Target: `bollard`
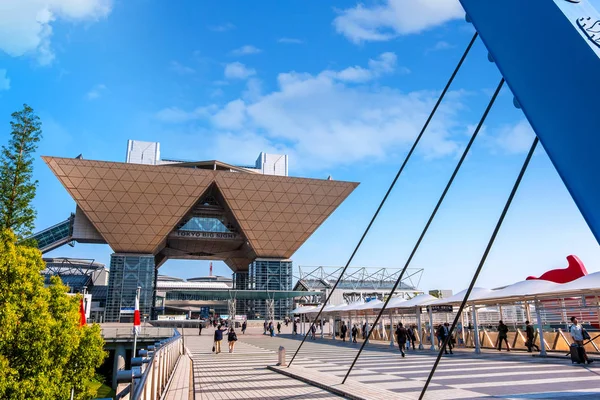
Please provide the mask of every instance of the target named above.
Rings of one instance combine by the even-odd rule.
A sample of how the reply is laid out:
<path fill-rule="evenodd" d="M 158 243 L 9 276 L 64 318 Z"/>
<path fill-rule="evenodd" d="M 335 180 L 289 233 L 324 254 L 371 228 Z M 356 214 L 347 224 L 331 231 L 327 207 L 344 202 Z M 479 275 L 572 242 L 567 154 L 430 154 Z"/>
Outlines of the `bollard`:
<path fill-rule="evenodd" d="M 285 348 L 282 346 L 280 346 L 278 350 L 278 361 L 277 366 L 287 366 L 285 358 L 286 352 Z"/>

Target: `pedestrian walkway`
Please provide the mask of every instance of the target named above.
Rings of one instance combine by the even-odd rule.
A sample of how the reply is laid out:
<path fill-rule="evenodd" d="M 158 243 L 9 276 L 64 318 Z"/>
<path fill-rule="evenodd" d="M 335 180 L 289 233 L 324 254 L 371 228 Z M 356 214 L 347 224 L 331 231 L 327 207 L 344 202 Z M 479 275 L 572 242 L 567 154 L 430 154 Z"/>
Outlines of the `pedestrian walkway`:
<path fill-rule="evenodd" d="M 590 366 L 572 365 L 568 359 L 555 359 L 536 357 L 524 353 L 488 352 L 480 355 L 458 350 L 454 355 L 443 357 L 425 399 L 443 400 L 460 399 L 540 399 L 595 400 L 600 398 L 600 368 L 596 363 Z M 286 334 L 272 338 L 262 334 L 262 329 L 252 329 L 245 335 L 238 334 L 239 340 L 234 354 L 228 354 L 225 340 L 223 344 L 224 353 L 216 355 L 211 352 L 213 329 L 208 328 L 200 338 L 186 329 L 185 343 L 192 355 L 194 365 L 195 391 L 197 399 L 340 399 L 330 392 L 267 369 L 276 364 L 279 345 L 286 347 L 288 363 L 303 336 Z M 387 398 L 417 399 L 421 389 L 434 361 L 435 353 L 430 351 L 408 351 L 406 358 L 401 358 L 397 349 L 388 345 L 371 343 L 366 347 L 349 379 L 362 385 L 353 385 L 364 393 L 364 384 L 393 395 Z M 319 338 L 315 341 L 307 340 L 289 372 L 296 366 L 302 368 L 306 374 L 327 383 L 341 381 L 361 344 Z"/>
<path fill-rule="evenodd" d="M 272 371 L 268 370 L 266 366 L 277 364 L 277 355 L 275 350 L 259 347 L 247 340 L 251 338 L 258 339 L 260 335 L 242 335 L 238 332 L 239 340 L 233 354 L 228 353 L 226 340 L 223 341 L 223 353 L 215 354 L 211 351 L 213 343 L 212 339 L 213 329 L 204 329 L 202 337 L 193 335 L 191 329 L 186 330 L 185 344 L 191 353 L 194 366 L 194 374 L 196 399 L 208 400 L 213 399 L 320 399 L 339 399 L 341 398 L 329 392 Z"/>

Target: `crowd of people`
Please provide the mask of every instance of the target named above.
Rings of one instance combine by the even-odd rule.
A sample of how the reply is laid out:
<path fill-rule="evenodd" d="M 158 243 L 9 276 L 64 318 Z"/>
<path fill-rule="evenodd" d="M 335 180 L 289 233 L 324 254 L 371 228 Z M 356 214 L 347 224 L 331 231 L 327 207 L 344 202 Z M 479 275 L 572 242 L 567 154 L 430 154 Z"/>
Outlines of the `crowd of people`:
<path fill-rule="evenodd" d="M 590 334 L 581 326 L 576 317 L 572 317 L 569 331 L 574 343 L 571 345 L 572 361 L 589 364 L 593 362 L 587 355 L 585 348 L 586 341 L 590 341 Z M 205 323 L 214 328 L 214 339 L 213 352 L 217 354 L 221 352 L 221 343 L 226 332 L 230 353 L 233 353 L 238 339 L 234 326 L 229 326 L 230 321 L 219 318 L 209 318 Z M 406 356 L 405 351 L 418 349 L 415 344 L 418 339 L 417 329 L 415 325 L 405 327 L 400 321 L 396 326 L 394 335 L 402 357 Z M 453 354 L 453 350 L 456 344 L 456 340 L 449 323 L 444 323 L 437 326 L 434 331 L 437 339 L 438 348 L 444 348 L 444 354 Z M 338 334 L 342 342 L 346 342 L 346 338 L 353 343 L 357 343 L 360 332 L 364 341 L 368 336 L 369 325 L 365 323 L 361 326 L 354 323 L 351 328 L 343 320 L 339 326 Z M 497 350 L 501 351 L 504 344 L 507 352 L 512 350 L 508 339 L 509 327 L 500 319 L 497 328 Z M 525 321 L 525 345 L 528 352 L 541 351 L 536 342 L 536 330 L 529 321 Z M 281 334 L 282 321 L 263 321 L 263 334 L 273 337 Z M 297 336 L 300 320 L 286 317 L 283 321 L 285 327 L 292 325 L 291 334 Z M 307 336 L 312 340 L 317 340 L 317 323 L 311 323 Z M 247 328 L 247 323 L 245 319 L 241 325 L 241 332 L 245 335 Z M 202 335 L 203 323 L 199 323 L 199 335 Z"/>

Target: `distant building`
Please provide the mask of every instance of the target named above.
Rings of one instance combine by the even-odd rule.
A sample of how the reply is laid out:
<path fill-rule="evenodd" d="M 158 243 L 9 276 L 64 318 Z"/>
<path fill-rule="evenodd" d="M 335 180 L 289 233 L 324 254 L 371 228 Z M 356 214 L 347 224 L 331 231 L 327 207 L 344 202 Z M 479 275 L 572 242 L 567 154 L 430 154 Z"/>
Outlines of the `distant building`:
<path fill-rule="evenodd" d="M 453 291 L 451 290 L 430 290 L 429 293 L 430 295 L 441 299 L 445 299 L 450 297 L 453 295 Z"/>
<path fill-rule="evenodd" d="M 160 143 L 156 142 L 148 142 L 133 140 L 128 140 L 127 145 L 126 162 L 128 163 L 152 165 L 160 165 Z"/>
<path fill-rule="evenodd" d="M 358 268 L 349 268 L 344 275 L 330 298 L 329 305 L 348 304 L 359 301 L 367 301 L 376 299 L 384 300 L 396 282 L 400 269 L 369 267 L 362 267 Z M 333 288 L 341 272 L 342 267 L 314 267 L 298 266 L 298 280 L 294 287 L 293 291 L 304 291 L 321 292 L 321 296 L 304 296 L 299 303 L 312 304 L 323 303 Z M 409 269 L 394 292 L 392 296 L 408 299 L 423 293 L 418 288 L 423 269 Z"/>

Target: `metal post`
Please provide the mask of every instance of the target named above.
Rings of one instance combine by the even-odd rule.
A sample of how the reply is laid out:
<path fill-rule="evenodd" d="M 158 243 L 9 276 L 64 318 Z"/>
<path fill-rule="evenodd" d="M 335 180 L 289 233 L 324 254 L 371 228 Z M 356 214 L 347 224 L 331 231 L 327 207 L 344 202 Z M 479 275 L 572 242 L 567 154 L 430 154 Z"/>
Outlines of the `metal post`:
<path fill-rule="evenodd" d="M 133 357 L 135 357 L 137 356 L 136 351 L 137 342 L 138 332 L 136 328 L 134 326 L 134 336 L 133 353 Z M 139 305 L 139 302 L 141 287 L 138 286 L 136 290 L 136 298 Z"/>
<path fill-rule="evenodd" d="M 474 337 L 475 351 L 476 355 L 481 353 L 479 337 L 478 323 L 477 320 L 477 309 L 474 303 L 472 306 L 473 325 L 474 327 Z"/>
<path fill-rule="evenodd" d="M 535 299 L 535 308 L 538 328 L 540 341 L 540 356 L 544 357 L 547 356 L 546 348 L 545 343 L 543 331 L 543 325 L 540 308 L 539 301 Z"/>
<path fill-rule="evenodd" d="M 433 324 L 433 314 L 432 309 L 431 307 L 427 307 L 429 315 L 430 329 L 430 333 L 431 343 L 430 350 L 436 350 L 435 343 L 435 336 L 434 334 L 435 332 Z"/>
<path fill-rule="evenodd" d="M 464 310 L 461 314 L 461 330 L 463 345 L 466 349 L 467 345 L 465 336 L 465 332 L 464 321 L 465 323 L 464 314 Z"/>
<path fill-rule="evenodd" d="M 393 316 L 391 308 L 389 312 L 390 320 L 390 328 L 389 332 L 390 340 L 390 347 L 394 347 L 394 340 L 393 321 Z"/>
<path fill-rule="evenodd" d="M 320 335 L 322 340 L 324 338 L 323 325 L 323 318 L 321 318 L 320 321 L 320 328 L 321 333 Z"/>
<path fill-rule="evenodd" d="M 416 307 L 416 316 L 418 329 L 417 331 L 417 335 L 419 342 L 419 350 L 424 350 L 423 341 L 422 327 L 421 316 L 422 311 L 421 307 Z"/>

